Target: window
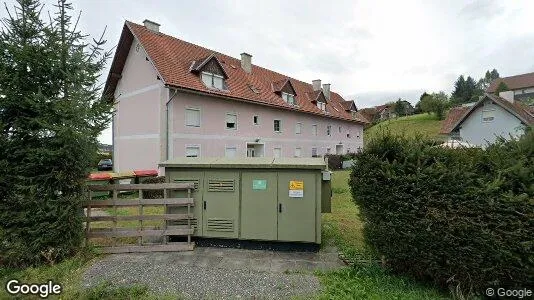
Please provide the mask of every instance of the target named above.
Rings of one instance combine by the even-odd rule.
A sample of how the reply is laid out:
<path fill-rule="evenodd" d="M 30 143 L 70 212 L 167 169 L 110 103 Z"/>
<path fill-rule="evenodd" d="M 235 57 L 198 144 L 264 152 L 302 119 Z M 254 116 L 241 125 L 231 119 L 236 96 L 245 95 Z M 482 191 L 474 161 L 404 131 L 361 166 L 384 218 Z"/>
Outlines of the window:
<path fill-rule="evenodd" d="M 234 158 L 236 157 L 237 149 L 238 148 L 231 146 L 233 147 L 226 147 L 225 150 L 225 157 L 230 158 Z"/>
<path fill-rule="evenodd" d="M 326 149 L 326 154 L 331 154 L 331 148 L 329 147 L 327 148 Z"/>
<path fill-rule="evenodd" d="M 342 126 L 339 126 L 338 128 L 338 132 L 341 133 L 342 133 Z"/>
<path fill-rule="evenodd" d="M 234 113 L 227 113 L 226 116 L 225 120 L 226 122 L 226 129 L 237 129 L 237 115 Z"/>
<path fill-rule="evenodd" d="M 317 125 L 315 124 L 313 125 L 312 126 L 312 134 L 316 136 L 317 134 Z"/>
<path fill-rule="evenodd" d="M 482 122 L 492 122 L 494 119 L 494 110 L 483 110 L 482 113 Z"/>
<path fill-rule="evenodd" d="M 273 155 L 274 153 L 274 158 L 280 158 L 281 156 L 281 148 L 277 147 L 275 149 L 274 147 Z"/>
<path fill-rule="evenodd" d="M 295 134 L 301 134 L 302 128 L 302 123 L 298 122 L 300 123 L 296 123 L 295 130 Z"/>
<path fill-rule="evenodd" d="M 185 113 L 185 118 L 186 126 L 196 127 L 200 127 L 200 118 L 201 120 L 200 113 L 200 109 L 198 108 L 186 108 Z"/>
<path fill-rule="evenodd" d="M 281 132 L 281 120 L 274 120 L 274 131 L 277 132 Z"/>
<path fill-rule="evenodd" d="M 188 146 L 186 147 L 185 156 L 188 157 L 200 157 L 200 146 L 196 145 L 192 146 Z"/>
<path fill-rule="evenodd" d="M 328 125 L 327 128 L 326 134 L 329 136 L 331 135 L 331 125 Z"/>
<path fill-rule="evenodd" d="M 299 147 L 295 148 L 294 158 L 295 157 L 301 157 L 301 149 L 302 148 Z"/>
<path fill-rule="evenodd" d="M 326 103 L 322 102 L 317 102 L 317 107 L 323 111 L 326 111 Z"/>
<path fill-rule="evenodd" d="M 282 92 L 282 97 L 288 104 L 295 105 L 295 101 L 294 96 L 293 94 L 289 94 L 289 93 Z"/>
<path fill-rule="evenodd" d="M 348 154 L 352 153 L 350 151 L 350 147 L 348 147 L 347 150 L 346 154 L 347 153 Z"/>
<path fill-rule="evenodd" d="M 312 147 L 311 151 L 312 155 L 312 157 L 316 157 L 318 156 L 317 153 L 317 149 L 316 147 Z"/>
<path fill-rule="evenodd" d="M 202 82 L 208 87 L 211 88 L 215 88 L 221 90 L 225 89 L 224 86 L 224 77 L 222 76 L 211 73 L 206 72 L 202 72 L 201 75 Z"/>
<path fill-rule="evenodd" d="M 348 133 L 346 134 L 347 138 L 350 138 L 350 133 Z"/>
<path fill-rule="evenodd" d="M 255 125 L 259 125 L 259 116 L 255 115 L 254 117 L 253 115 L 253 124 Z"/>

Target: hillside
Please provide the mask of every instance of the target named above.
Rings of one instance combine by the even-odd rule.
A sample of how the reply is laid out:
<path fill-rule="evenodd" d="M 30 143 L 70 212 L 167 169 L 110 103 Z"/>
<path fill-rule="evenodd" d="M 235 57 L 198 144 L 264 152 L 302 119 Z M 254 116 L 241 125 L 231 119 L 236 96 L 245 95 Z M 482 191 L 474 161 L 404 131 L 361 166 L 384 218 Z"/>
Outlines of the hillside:
<path fill-rule="evenodd" d="M 420 114 L 393 119 L 379 123 L 369 128 L 364 131 L 364 142 L 367 142 L 383 130 L 389 131 L 394 134 L 404 134 L 408 136 L 414 136 L 418 134 L 432 138 L 445 139 L 439 133 L 442 121 L 438 120 L 436 116 L 424 113 L 425 114 Z"/>

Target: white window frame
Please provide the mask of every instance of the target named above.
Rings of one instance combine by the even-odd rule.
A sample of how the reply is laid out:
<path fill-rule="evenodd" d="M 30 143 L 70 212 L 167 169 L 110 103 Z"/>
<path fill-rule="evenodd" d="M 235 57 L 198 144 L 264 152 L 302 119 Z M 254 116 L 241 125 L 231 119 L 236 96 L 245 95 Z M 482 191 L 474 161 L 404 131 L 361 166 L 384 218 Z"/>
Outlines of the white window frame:
<path fill-rule="evenodd" d="M 228 150 L 230 149 L 234 149 L 235 151 L 235 156 L 232 158 L 236 158 L 237 156 L 237 146 L 225 146 L 225 157 L 228 158 L 229 158 L 228 154 Z"/>
<path fill-rule="evenodd" d="M 291 105 L 296 105 L 295 100 L 295 95 L 290 93 L 282 92 L 282 97 L 286 103 L 287 103 Z"/>
<path fill-rule="evenodd" d="M 282 157 L 282 148 L 281 146 L 277 146 L 273 148 L 273 157 L 276 158 L 276 155 L 275 154 L 277 150 L 279 150 L 279 154 L 281 154 L 277 157 L 280 158 Z"/>
<path fill-rule="evenodd" d="M 495 119 L 495 109 L 483 109 L 482 112 L 481 118 L 483 123 L 490 123 L 494 121 Z M 492 114 L 488 117 L 483 116 L 488 113 Z"/>
<path fill-rule="evenodd" d="M 201 108 L 199 107 L 186 107 L 184 111 L 184 122 L 186 127 L 201 127 L 201 123 L 202 117 L 201 119 L 202 113 Z M 199 118 L 198 122 L 198 126 L 196 125 L 189 125 L 187 121 L 187 113 L 188 109 L 190 111 L 198 111 Z"/>
<path fill-rule="evenodd" d="M 294 157 L 301 157 L 302 155 L 302 149 L 301 147 L 297 147 L 295 148 Z"/>
<path fill-rule="evenodd" d="M 325 111 L 326 111 L 326 103 L 319 101 L 317 101 L 317 106 L 320 110 Z"/>
<path fill-rule="evenodd" d="M 225 128 L 228 130 L 237 130 L 238 126 L 238 114 L 235 112 L 226 112 L 225 117 Z M 235 126 L 233 128 L 229 128 L 227 124 L 228 124 L 227 119 L 228 116 L 234 116 L 235 118 Z"/>
<path fill-rule="evenodd" d="M 331 125 L 327 125 L 326 134 L 327 136 L 331 136 Z"/>
<path fill-rule="evenodd" d="M 208 72 L 202 71 L 200 76 L 202 77 L 200 78 L 203 84 L 207 87 L 211 89 L 222 90 L 226 90 L 225 85 L 225 80 L 223 76 L 216 74 Z M 202 78 L 203 75 L 211 76 L 211 85 L 207 85 Z M 214 85 L 215 81 L 214 78 L 217 78 L 215 77 L 222 79 L 222 84 L 221 88 L 217 87 Z"/>
<path fill-rule="evenodd" d="M 201 145 L 199 144 L 187 144 L 185 145 L 185 149 L 184 156 L 187 157 L 194 157 L 192 156 L 187 156 L 187 149 L 194 148 L 198 149 L 198 155 L 195 157 L 201 157 Z"/>
<path fill-rule="evenodd" d="M 318 148 L 316 147 L 312 147 L 311 150 L 311 155 L 312 157 L 319 157 Z M 314 156 L 314 152 L 315 152 L 315 156 Z"/>
<path fill-rule="evenodd" d="M 312 124 L 312 135 L 317 136 L 318 132 L 318 125 L 316 124 Z"/>
<path fill-rule="evenodd" d="M 281 133 L 282 131 L 282 120 L 278 119 L 274 119 L 273 122 L 273 131 L 277 133 Z M 277 120 L 279 124 L 278 128 L 279 126 L 279 128 L 278 132 L 275 128 L 275 123 Z"/>
<path fill-rule="evenodd" d="M 253 118 L 253 125 L 260 125 L 259 115 L 258 117 L 258 115 L 254 115 Z M 255 121 L 256 118 L 256 123 Z"/>
<path fill-rule="evenodd" d="M 295 134 L 300 134 L 302 133 L 302 129 L 303 125 L 301 122 L 297 122 L 295 126 Z"/>

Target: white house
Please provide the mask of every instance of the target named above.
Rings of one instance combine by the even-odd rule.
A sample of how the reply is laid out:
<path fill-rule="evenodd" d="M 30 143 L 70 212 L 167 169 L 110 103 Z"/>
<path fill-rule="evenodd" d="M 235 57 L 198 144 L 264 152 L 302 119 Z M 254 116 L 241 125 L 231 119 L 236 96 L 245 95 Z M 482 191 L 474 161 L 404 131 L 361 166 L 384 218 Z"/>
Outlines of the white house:
<path fill-rule="evenodd" d="M 534 109 L 530 107 L 518 100 L 514 99 L 514 91 L 503 92 L 498 96 L 491 94 L 486 94 L 476 103 L 453 108 L 449 112 L 442 125 L 441 133 L 448 135 L 450 139 L 464 141 L 476 146 L 485 147 L 488 143 L 492 143 L 499 137 L 517 137 L 523 134 L 526 126 L 534 125 Z"/>

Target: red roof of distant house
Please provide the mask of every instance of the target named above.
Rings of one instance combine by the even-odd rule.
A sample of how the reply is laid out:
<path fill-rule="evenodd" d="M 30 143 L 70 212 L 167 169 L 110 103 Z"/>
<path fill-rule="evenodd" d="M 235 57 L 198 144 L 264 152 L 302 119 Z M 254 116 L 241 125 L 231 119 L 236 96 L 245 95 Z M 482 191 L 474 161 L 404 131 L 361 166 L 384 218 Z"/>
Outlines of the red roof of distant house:
<path fill-rule="evenodd" d="M 440 132 L 442 134 L 447 134 L 451 132 L 454 128 L 453 128 L 463 116 L 470 108 L 471 107 L 465 106 L 461 106 L 457 107 L 454 107 L 450 109 L 446 118 L 442 123 L 441 129 Z"/>
<path fill-rule="evenodd" d="M 494 93 L 497 89 L 500 83 L 500 82 L 504 82 L 510 90 L 522 89 L 523 88 L 534 87 L 534 72 L 528 73 L 509 77 L 499 78 L 493 81 L 487 89 L 487 92 Z"/>
<path fill-rule="evenodd" d="M 159 32 L 152 31 L 141 25 L 126 21 L 121 36 L 104 90 L 107 95 L 113 95 L 127 56 L 133 40 L 133 35 L 138 40 L 147 53 L 148 57 L 155 67 L 163 82 L 167 86 L 242 101 L 265 105 L 288 110 L 299 111 L 327 117 L 362 123 L 367 123 L 366 119 L 357 115 L 354 119 L 350 112 L 346 111 L 343 104 L 345 100 L 338 93 L 332 92 L 326 106 L 327 114 L 320 110 L 308 97 L 308 93 L 313 93 L 312 85 L 252 64 L 252 73 L 247 73 L 241 67 L 241 60 L 198 46 Z M 215 56 L 228 76 L 226 83 L 229 90 L 216 90 L 207 88 L 202 82 L 197 75 L 190 71 L 193 62 L 205 59 L 212 54 Z M 285 83 L 285 80 L 289 80 L 296 93 L 295 99 L 297 106 L 293 106 L 287 103 L 277 94 L 272 90 L 278 88 Z"/>
<path fill-rule="evenodd" d="M 496 104 L 500 106 L 515 116 L 528 126 L 534 124 L 534 114 L 531 108 L 516 100 L 513 103 L 493 94 L 485 94 L 485 97 L 484 97 L 472 106 L 464 107 L 466 106 L 456 107 L 452 108 L 449 112 L 446 119 L 443 121 L 440 133 L 447 134 L 454 130 L 461 123 L 487 98 L 491 99 Z"/>

